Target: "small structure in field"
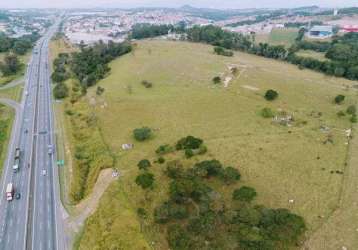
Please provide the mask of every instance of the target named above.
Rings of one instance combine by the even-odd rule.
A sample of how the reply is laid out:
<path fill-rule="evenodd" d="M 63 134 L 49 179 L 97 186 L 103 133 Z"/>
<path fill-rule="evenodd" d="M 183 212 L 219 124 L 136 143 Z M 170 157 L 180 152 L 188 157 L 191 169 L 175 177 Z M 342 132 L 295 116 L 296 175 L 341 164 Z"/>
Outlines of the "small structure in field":
<path fill-rule="evenodd" d="M 125 150 L 130 150 L 135 146 L 132 144 L 122 144 L 122 149 Z"/>

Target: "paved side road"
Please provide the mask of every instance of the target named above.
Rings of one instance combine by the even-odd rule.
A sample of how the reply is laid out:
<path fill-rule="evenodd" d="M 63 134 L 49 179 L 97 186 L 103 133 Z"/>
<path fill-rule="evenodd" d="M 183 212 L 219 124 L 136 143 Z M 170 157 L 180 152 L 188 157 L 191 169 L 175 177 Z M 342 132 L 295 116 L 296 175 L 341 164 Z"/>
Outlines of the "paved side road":
<path fill-rule="evenodd" d="M 16 79 L 5 85 L 0 87 L 0 90 L 3 90 L 14 87 L 21 84 L 25 82 L 25 78 L 23 76 L 22 78 Z"/>

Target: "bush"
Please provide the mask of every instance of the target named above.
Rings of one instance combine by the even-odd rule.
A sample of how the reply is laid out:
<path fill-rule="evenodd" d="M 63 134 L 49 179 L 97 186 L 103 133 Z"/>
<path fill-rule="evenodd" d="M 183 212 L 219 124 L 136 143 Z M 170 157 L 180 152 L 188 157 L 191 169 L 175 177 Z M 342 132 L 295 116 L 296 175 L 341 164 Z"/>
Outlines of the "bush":
<path fill-rule="evenodd" d="M 146 127 L 141 127 L 143 128 L 138 128 L 133 131 L 134 138 L 138 141 L 144 141 L 150 138 L 152 134 L 152 130 L 150 128 Z"/>
<path fill-rule="evenodd" d="M 142 219 L 146 219 L 147 217 L 147 211 L 143 208 L 138 208 L 137 211 L 138 218 L 139 217 Z"/>
<path fill-rule="evenodd" d="M 137 165 L 140 170 L 147 170 L 151 165 L 150 161 L 146 159 L 144 159 L 140 161 L 139 162 Z"/>
<path fill-rule="evenodd" d="M 221 78 L 218 76 L 217 76 L 212 79 L 212 80 L 214 84 L 218 84 L 221 83 Z"/>
<path fill-rule="evenodd" d="M 135 180 L 136 184 L 140 186 L 144 189 L 153 188 L 154 179 L 154 175 L 151 173 L 146 172 L 146 173 L 141 174 L 137 176 Z"/>
<path fill-rule="evenodd" d="M 351 116 L 353 117 L 350 118 L 350 120 L 352 123 L 357 123 L 358 119 L 357 121 L 357 115 L 355 114 Z"/>
<path fill-rule="evenodd" d="M 185 149 L 185 155 L 187 159 L 188 157 L 188 159 L 194 156 L 194 153 L 192 149 Z"/>
<path fill-rule="evenodd" d="M 102 87 L 98 86 L 96 90 L 96 95 L 100 96 L 101 94 L 102 96 L 102 92 L 103 93 L 105 89 Z"/>
<path fill-rule="evenodd" d="M 337 95 L 334 100 L 334 101 L 336 104 L 340 104 L 345 100 L 345 96 L 343 95 Z"/>
<path fill-rule="evenodd" d="M 165 163 L 165 159 L 163 157 L 159 157 L 157 161 L 160 165 L 161 164 Z"/>
<path fill-rule="evenodd" d="M 346 112 L 351 115 L 355 115 L 357 112 L 356 106 L 355 105 L 351 105 L 347 108 Z"/>
<path fill-rule="evenodd" d="M 153 84 L 150 82 L 146 80 L 144 80 L 141 82 L 142 84 L 145 88 L 152 88 Z"/>
<path fill-rule="evenodd" d="M 173 152 L 174 150 L 174 148 L 168 144 L 163 145 L 159 146 L 155 152 L 157 153 L 155 154 L 162 155 Z"/>
<path fill-rule="evenodd" d="M 267 93 L 266 91 L 264 98 L 265 96 L 265 99 L 269 101 L 273 101 L 273 100 L 277 99 L 278 95 L 278 92 L 274 91 L 276 90 L 269 89 L 271 90 L 267 90 Z"/>
<path fill-rule="evenodd" d="M 248 202 L 252 201 L 256 196 L 257 194 L 255 189 L 250 187 L 244 186 L 239 189 L 235 189 L 233 193 L 233 200 L 236 200 Z"/>
<path fill-rule="evenodd" d="M 261 116 L 265 118 L 273 118 L 275 116 L 273 111 L 269 108 L 263 108 L 260 113 L 261 113 Z"/>
<path fill-rule="evenodd" d="M 205 154 L 207 151 L 208 150 L 206 146 L 202 144 L 199 146 L 198 154 L 201 155 Z"/>
<path fill-rule="evenodd" d="M 226 167 L 220 174 L 220 178 L 227 184 L 231 184 L 235 183 L 235 182 L 240 180 L 241 176 L 240 172 L 236 169 L 232 167 Z"/>
<path fill-rule="evenodd" d="M 165 172 L 168 177 L 174 179 L 176 179 L 182 177 L 184 173 L 182 164 L 178 161 L 171 161 L 167 163 L 167 167 Z"/>
<path fill-rule="evenodd" d="M 69 92 L 68 87 L 67 88 L 66 84 L 62 83 L 57 83 L 54 89 L 53 90 L 54 97 L 57 99 L 62 99 L 67 97 Z"/>
<path fill-rule="evenodd" d="M 188 136 L 181 139 L 177 142 L 176 147 L 177 150 L 190 149 L 197 149 L 203 144 L 203 140 L 198 138 L 196 138 L 192 136 Z"/>

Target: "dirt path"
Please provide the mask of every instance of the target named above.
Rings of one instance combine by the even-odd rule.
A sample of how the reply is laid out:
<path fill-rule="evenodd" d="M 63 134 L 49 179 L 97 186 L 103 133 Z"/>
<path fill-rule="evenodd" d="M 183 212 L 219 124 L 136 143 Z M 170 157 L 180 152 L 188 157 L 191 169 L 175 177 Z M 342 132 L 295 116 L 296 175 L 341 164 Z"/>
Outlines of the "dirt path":
<path fill-rule="evenodd" d="M 74 207 L 77 215 L 69 217 L 67 221 L 68 226 L 71 231 L 78 232 L 81 228 L 87 217 L 93 214 L 96 210 L 99 203 L 100 199 L 105 191 L 112 182 L 118 179 L 118 177 L 112 177 L 113 169 L 106 169 L 101 171 L 94 187 L 91 194 L 84 200 Z"/>
<path fill-rule="evenodd" d="M 348 164 L 344 172 L 344 178 L 341 198 L 338 209 L 330 216 L 322 227 L 317 230 L 306 243 L 304 249 L 315 250 L 354 250 L 358 249 L 358 136 L 357 132 L 358 126 L 355 126 L 354 131 L 354 137 L 350 142 L 350 146 L 348 154 Z"/>

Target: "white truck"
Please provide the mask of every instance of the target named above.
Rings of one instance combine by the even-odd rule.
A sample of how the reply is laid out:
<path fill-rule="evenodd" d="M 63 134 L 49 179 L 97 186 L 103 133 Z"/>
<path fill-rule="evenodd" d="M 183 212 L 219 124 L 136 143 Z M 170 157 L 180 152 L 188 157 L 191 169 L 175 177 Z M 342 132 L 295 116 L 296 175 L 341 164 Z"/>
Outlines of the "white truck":
<path fill-rule="evenodd" d="M 6 189 L 6 197 L 7 201 L 11 201 L 13 200 L 14 190 L 13 185 L 12 183 L 8 183 Z"/>

